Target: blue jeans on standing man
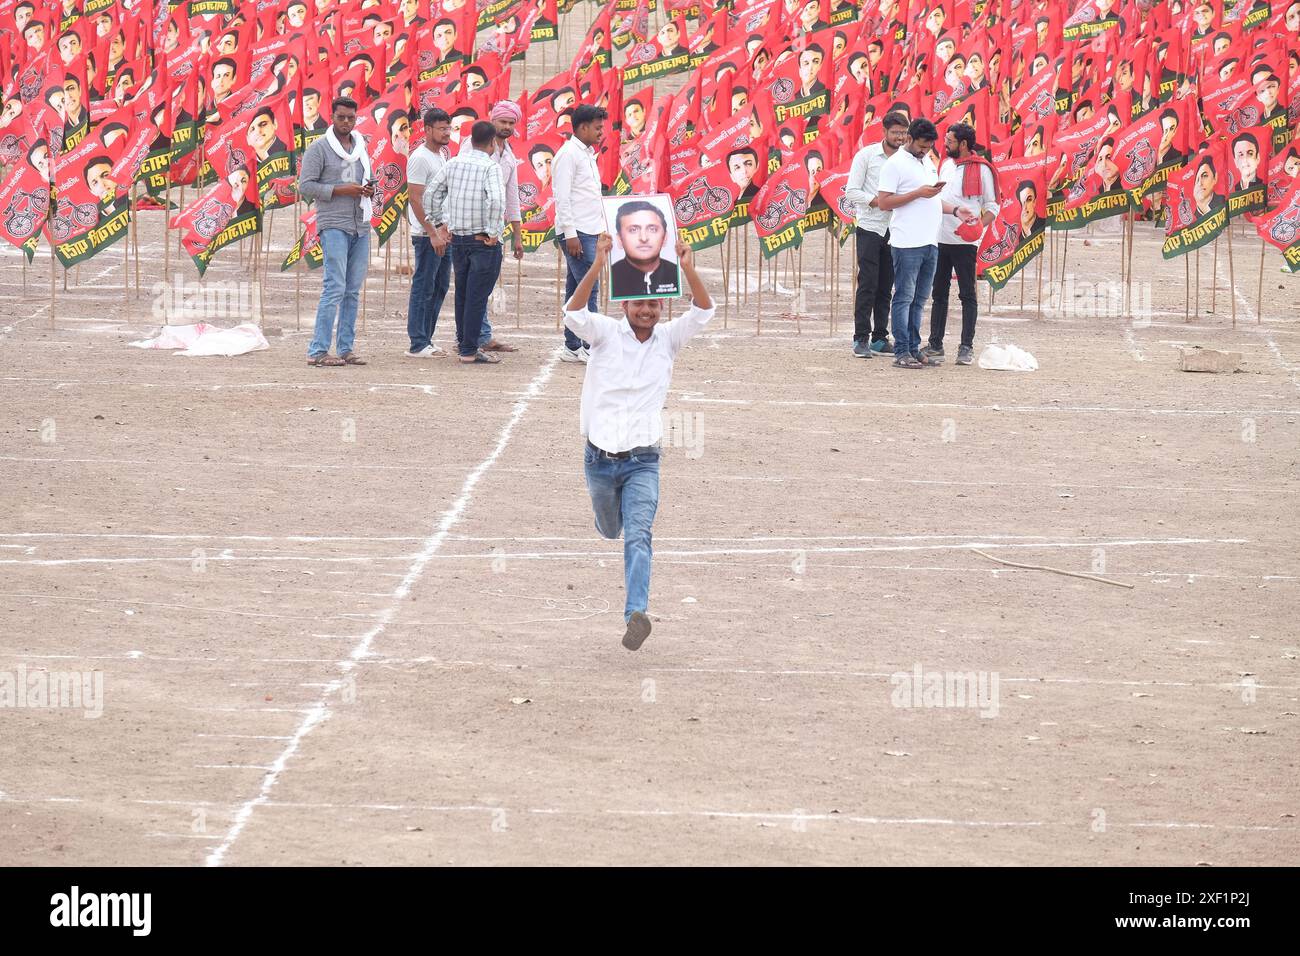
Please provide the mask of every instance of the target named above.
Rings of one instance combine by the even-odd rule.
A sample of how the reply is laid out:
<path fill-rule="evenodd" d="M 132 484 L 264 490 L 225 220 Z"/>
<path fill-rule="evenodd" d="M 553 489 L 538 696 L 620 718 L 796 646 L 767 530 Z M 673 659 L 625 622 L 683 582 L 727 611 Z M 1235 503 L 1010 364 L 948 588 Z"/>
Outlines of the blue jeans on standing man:
<path fill-rule="evenodd" d="M 334 335 L 335 318 L 337 314 L 337 354 L 342 357 L 353 350 L 360 292 L 368 269 L 370 238 L 369 229 L 360 234 L 351 234 L 341 229 L 329 228 L 320 232 L 320 244 L 323 255 L 323 286 L 316 317 L 313 337 L 308 348 L 308 357 L 313 358 L 329 352 Z"/>
<path fill-rule="evenodd" d="M 430 345 L 443 302 L 450 288 L 451 266 L 451 257 L 449 248 L 440 255 L 434 248 L 429 238 L 423 235 L 412 237 L 415 264 L 412 276 L 408 308 L 408 332 L 411 353 L 418 352 Z"/>
<path fill-rule="evenodd" d="M 660 458 L 658 447 L 641 449 L 626 460 L 614 460 L 604 457 L 589 444 L 585 448 L 584 468 L 598 532 L 605 538 L 616 539 L 623 532 L 626 600 L 625 605 L 625 623 L 633 612 L 647 610 L 652 554 L 652 527 L 658 505 Z"/>
<path fill-rule="evenodd" d="M 579 257 L 569 254 L 564 237 L 559 240 L 567 262 L 565 299 L 566 303 L 572 296 L 581 280 L 595 263 L 597 236 L 579 232 L 578 237 L 581 243 L 582 253 Z M 566 326 L 564 330 L 566 347 L 573 351 L 583 348 L 590 347 L 588 343 L 580 339 Z M 587 307 L 590 312 L 597 312 L 599 281 L 593 285 Z"/>
<path fill-rule="evenodd" d="M 501 269 L 502 249 L 500 242 L 489 245 L 478 237 L 467 235 L 452 235 L 451 252 L 456 289 L 455 304 L 455 317 L 459 355 L 466 357 L 474 356 L 479 350 L 482 320 L 486 312 L 487 301 L 496 284 Z"/>
<path fill-rule="evenodd" d="M 891 322 L 895 343 L 895 358 L 919 353 L 921 345 L 921 317 L 933 285 L 938 255 L 937 244 L 911 248 L 892 247 L 894 275 L 894 293 L 891 311 Z"/>

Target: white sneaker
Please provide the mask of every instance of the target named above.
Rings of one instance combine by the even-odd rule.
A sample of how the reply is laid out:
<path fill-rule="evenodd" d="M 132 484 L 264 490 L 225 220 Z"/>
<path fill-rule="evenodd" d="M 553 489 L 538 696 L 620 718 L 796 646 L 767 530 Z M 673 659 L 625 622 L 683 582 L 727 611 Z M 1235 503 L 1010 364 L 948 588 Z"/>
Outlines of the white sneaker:
<path fill-rule="evenodd" d="M 581 361 L 585 363 L 589 361 L 590 356 L 590 352 L 588 348 L 584 347 L 579 349 L 581 357 Z"/>
<path fill-rule="evenodd" d="M 434 356 L 437 352 L 433 346 L 429 345 L 418 351 L 408 351 L 403 354 L 409 358 L 426 358 Z"/>
<path fill-rule="evenodd" d="M 562 350 L 561 361 L 569 363 L 585 363 L 587 359 L 586 351 L 581 348 L 573 350 L 566 347 Z"/>

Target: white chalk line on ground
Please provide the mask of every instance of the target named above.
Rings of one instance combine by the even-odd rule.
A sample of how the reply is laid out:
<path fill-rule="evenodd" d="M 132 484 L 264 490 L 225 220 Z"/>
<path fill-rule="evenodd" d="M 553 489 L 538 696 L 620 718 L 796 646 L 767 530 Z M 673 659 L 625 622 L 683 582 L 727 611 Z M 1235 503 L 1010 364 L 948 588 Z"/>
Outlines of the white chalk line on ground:
<path fill-rule="evenodd" d="M 733 555 L 752 556 L 905 552 L 1080 548 L 1160 547 L 1250 543 L 1249 539 L 1227 538 L 1171 538 L 1167 539 L 1096 539 L 1084 541 L 1054 541 L 1011 543 L 980 539 L 967 543 L 870 546 L 817 546 L 766 548 L 724 547 L 689 550 L 657 549 L 656 556 L 663 558 L 703 557 Z M 295 555 L 251 555 L 225 554 L 208 557 L 205 561 L 214 565 L 249 563 L 337 563 L 370 564 L 389 562 L 436 560 L 450 562 L 465 560 L 494 561 L 503 559 L 533 561 L 619 558 L 623 552 L 619 549 L 594 551 L 492 551 L 476 553 L 457 552 L 431 555 L 425 559 L 422 554 L 329 556 Z M 58 559 L 0 558 L 0 566 L 55 567 L 88 565 L 193 564 L 190 554 L 172 557 L 157 556 L 64 558 Z M 263 613 L 228 611 L 233 614 L 260 617 L 281 616 Z M 363 617 L 372 615 L 355 612 L 341 617 Z M 178 605 L 157 605 L 164 607 L 185 607 Z M 187 608 L 193 610 L 214 610 L 203 608 Z"/>
<path fill-rule="evenodd" d="M 358 661 L 335 657 L 307 658 L 233 658 L 148 655 L 74 655 L 0 652 L 0 659 L 27 660 L 68 660 L 195 664 L 231 664 L 243 667 L 253 664 L 281 665 L 286 664 L 354 665 L 387 668 L 399 666 L 427 666 L 443 670 L 474 669 L 541 672 L 550 670 L 610 675 L 607 667 L 593 665 L 569 664 L 534 665 L 518 661 L 480 661 L 416 657 L 412 658 L 376 657 Z M 1300 691 L 1300 684 L 1275 684 L 1214 681 L 1100 678 L 1073 676 L 1000 676 L 998 680 L 1008 683 L 1073 686 L 1151 687 L 1178 689 L 1238 690 L 1246 686 L 1262 690 Z M 809 668 L 675 667 L 647 665 L 645 672 L 755 677 L 802 678 L 806 677 L 857 680 L 890 680 L 898 671 L 864 671 Z M 214 707 L 191 709 L 226 712 L 271 712 L 304 713 L 303 708 L 233 708 Z M 270 735 L 200 734 L 195 736 L 287 740 L 289 736 Z M 248 686 L 266 686 L 265 681 Z"/>
<path fill-rule="evenodd" d="M 368 803 L 341 803 L 267 800 L 261 805 L 267 809 L 345 811 L 355 812 L 463 814 L 594 817 L 605 816 L 802 822 L 850 823 L 875 826 L 929 826 L 959 828 L 1057 828 L 1080 829 L 1091 821 L 1011 820 L 965 819 L 953 817 L 895 817 L 842 813 L 819 813 L 791 811 L 749 811 L 710 809 L 595 808 L 579 809 L 552 807 L 510 807 L 482 804 L 446 805 Z M 1300 827 L 1253 824 L 1209 823 L 1193 821 L 1146 821 L 1124 822 L 1107 819 L 1107 827 L 1212 830 L 1239 832 L 1300 832 Z M 137 805 L 191 808 L 231 809 L 239 805 L 211 801 L 132 798 L 123 802 Z M 0 798 L 0 803 L 25 804 L 90 802 L 80 797 L 19 797 L 6 795 Z M 158 836 L 180 836 L 189 834 L 152 834 Z"/>
<path fill-rule="evenodd" d="M 391 603 L 381 612 L 375 625 L 363 634 L 347 659 L 340 667 L 342 673 L 323 690 L 317 702 L 306 714 L 284 749 L 271 765 L 256 795 L 240 806 L 230 828 L 221 842 L 204 860 L 207 866 L 219 866 L 244 829 L 256 808 L 266 802 L 288 762 L 296 753 L 303 740 L 331 715 L 329 699 L 346 685 L 345 679 L 360 660 L 370 655 L 373 642 L 396 616 L 402 603 L 445 541 L 452 527 L 459 522 L 470 503 L 478 483 L 506 448 L 518 423 L 529 408 L 531 397 L 541 393 L 559 363 L 562 348 L 557 345 L 527 388 L 528 396 L 517 401 L 498 435 L 495 445 L 486 457 L 466 476 L 459 495 L 442 517 L 436 529 L 393 592 Z"/>
<path fill-rule="evenodd" d="M 1297 494 L 1297 488 L 1256 486 L 1248 487 L 1231 486 L 1213 487 L 1110 484 L 1054 481 L 1009 481 L 966 479 L 954 480 L 895 477 L 883 478 L 818 471 L 815 475 L 735 475 L 702 473 L 688 467 L 674 472 L 674 480 L 694 480 L 772 483 L 802 483 L 815 479 L 820 483 L 840 481 L 880 484 L 899 484 L 973 487 L 1058 488 L 1093 488 L 1107 491 L 1126 490 L 1153 492 L 1206 493 L 1210 494 L 1272 492 L 1287 494 Z M 92 464 L 118 466 L 141 466 L 153 468 L 198 467 L 206 471 L 215 468 L 255 469 L 262 473 L 280 470 L 408 472 L 432 473 L 460 471 L 456 465 L 419 464 L 389 465 L 302 463 L 271 461 L 161 461 L 99 458 L 90 459 L 8 456 L 0 456 L 0 460 L 28 464 Z M 501 468 L 496 471 L 502 474 L 525 474 L 531 477 L 571 477 L 571 470 L 554 470 Z M 1221 413 L 1260 417 L 1260 412 L 1242 411 Z"/>

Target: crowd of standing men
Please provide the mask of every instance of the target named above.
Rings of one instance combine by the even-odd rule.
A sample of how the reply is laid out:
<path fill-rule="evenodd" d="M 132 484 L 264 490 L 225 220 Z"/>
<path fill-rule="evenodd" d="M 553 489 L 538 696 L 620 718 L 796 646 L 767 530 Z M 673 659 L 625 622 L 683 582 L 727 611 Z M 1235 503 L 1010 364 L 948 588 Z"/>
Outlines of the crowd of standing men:
<path fill-rule="evenodd" d="M 861 149 L 854 157 L 845 190 L 846 200 L 855 206 L 858 280 L 855 304 L 854 354 L 867 359 L 888 349 L 891 329 L 895 367 L 914 369 L 942 364 L 951 283 L 955 271 L 962 310 L 962 327 L 956 364 L 971 365 L 977 316 L 976 257 L 981 237 L 1000 209 L 994 168 L 979 149 L 974 129 L 965 123 L 952 126 L 944 137 L 942 166 L 936 167 L 930 155 L 939 136 L 933 122 L 922 118 L 911 121 L 897 112 L 883 117 L 883 139 Z M 927 300 L 932 297 L 928 343 L 921 344 L 921 320 Z"/>
<path fill-rule="evenodd" d="M 508 235 L 515 260 L 523 257 L 517 159 L 510 145 L 522 113 L 515 103 L 501 100 L 491 111 L 488 120 L 474 123 L 458 154 L 451 156 L 452 119 L 444 110 L 432 108 L 423 113 L 424 141 L 408 159 L 408 213 L 414 257 L 408 309 L 409 358 L 430 358 L 445 354 L 433 341 L 437 322 L 454 277 L 456 341 L 461 364 L 496 364 L 516 348 L 495 338 L 488 316 L 488 302 L 501 274 L 503 236 Z M 357 104 L 345 96 L 332 101 L 332 126 L 305 152 L 300 182 L 302 194 L 315 201 L 325 276 L 307 361 L 317 367 L 367 364 L 353 349 L 358 301 L 368 265 L 370 201 L 374 184 L 363 142 L 354 132 Z M 571 296 L 596 261 L 596 244 L 605 227 L 596 149 L 604 137 L 605 109 L 583 104 L 572 111 L 572 135 L 554 156 L 552 178 L 555 196 L 555 230 L 567 261 L 566 296 Z M 589 344 L 566 328 L 562 361 L 586 363 L 589 358 Z M 593 283 L 588 304 L 595 311 L 599 288 Z M 337 356 L 329 354 L 337 333 Z"/>

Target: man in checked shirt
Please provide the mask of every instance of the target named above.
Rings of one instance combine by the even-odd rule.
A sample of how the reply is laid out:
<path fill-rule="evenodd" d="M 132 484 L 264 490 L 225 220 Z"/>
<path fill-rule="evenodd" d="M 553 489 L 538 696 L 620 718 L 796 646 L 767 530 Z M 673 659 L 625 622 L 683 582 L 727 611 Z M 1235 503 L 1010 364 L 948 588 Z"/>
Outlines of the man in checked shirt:
<path fill-rule="evenodd" d="M 487 301 L 497 282 L 502 260 L 500 237 L 505 229 L 505 196 L 500 167 L 491 156 L 497 130 L 491 122 L 479 121 L 471 129 L 472 149 L 453 158 L 437 171 L 425 189 L 426 212 L 434 227 L 446 226 L 451 235 L 451 250 L 456 293 L 455 314 L 459 360 L 465 364 L 496 364 L 502 360 L 497 355 L 485 352 L 479 347 L 482 319 L 486 312 Z"/>
<path fill-rule="evenodd" d="M 511 231 L 512 254 L 514 259 L 522 260 L 524 252 L 522 242 L 520 202 L 517 170 L 518 160 L 510 146 L 510 139 L 515 135 L 516 125 L 522 117 L 522 110 L 513 102 L 503 99 L 490 110 L 489 119 L 496 129 L 496 138 L 490 155 L 500 167 L 506 200 L 505 220 Z M 495 338 L 487 313 L 487 302 L 485 299 L 479 343 L 481 350 L 487 352 L 518 352 L 517 347 L 501 342 Z M 466 139 L 460 152 L 464 153 L 474 148 L 471 141 Z"/>
<path fill-rule="evenodd" d="M 611 540 L 623 532 L 626 594 L 624 648 L 638 650 L 652 629 L 647 610 L 652 551 L 652 526 L 659 499 L 659 468 L 662 413 L 676 357 L 683 345 L 702 330 L 714 315 L 714 304 L 694 266 L 691 248 L 679 241 L 676 254 L 691 293 L 692 305 L 679 317 L 661 325 L 662 299 L 651 298 L 622 302 L 622 316 L 617 319 L 588 310 L 589 296 L 608 261 L 613 239 L 604 232 L 596 240 L 595 259 L 565 304 L 565 327 L 589 344 L 589 357 L 582 390 L 580 428 L 586 440 L 584 466 L 598 533 Z"/>

